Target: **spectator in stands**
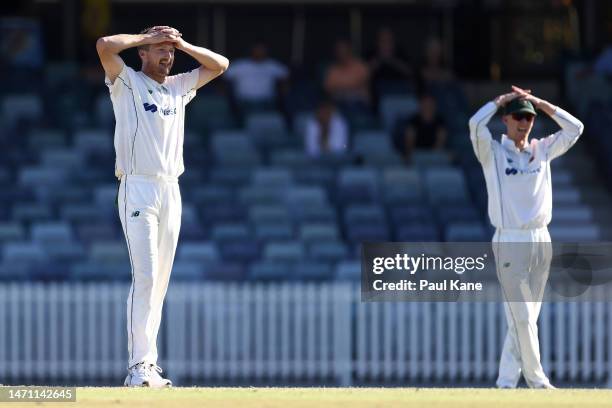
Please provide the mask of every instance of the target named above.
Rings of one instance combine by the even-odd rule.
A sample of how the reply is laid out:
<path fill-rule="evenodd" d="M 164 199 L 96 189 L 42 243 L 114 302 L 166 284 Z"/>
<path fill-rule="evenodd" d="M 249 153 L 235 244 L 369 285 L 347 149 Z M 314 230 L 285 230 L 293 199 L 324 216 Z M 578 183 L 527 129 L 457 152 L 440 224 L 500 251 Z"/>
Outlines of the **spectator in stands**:
<path fill-rule="evenodd" d="M 413 69 L 402 51 L 397 47 L 393 33 L 389 28 L 385 27 L 378 32 L 377 43 L 377 47 L 374 53 L 369 60 L 369 67 L 371 74 L 372 82 L 375 84 L 381 81 L 396 81 L 407 80 L 411 78 L 413 74 Z"/>
<path fill-rule="evenodd" d="M 340 40 L 335 43 L 335 60 L 325 74 L 324 85 L 325 90 L 342 108 L 353 111 L 358 111 L 369 107 L 370 98 L 369 87 L 369 79 L 370 75 L 368 67 L 359 57 L 355 56 L 350 44 L 346 41 Z"/>
<path fill-rule="evenodd" d="M 441 41 L 436 38 L 431 38 L 426 42 L 423 65 L 420 70 L 420 75 L 422 86 L 429 86 L 442 83 L 447 82 L 453 79 L 453 74 L 451 70 L 448 66 L 443 54 L 443 49 Z"/>
<path fill-rule="evenodd" d="M 287 67 L 279 62 L 269 57 L 266 45 L 262 43 L 257 43 L 252 47 L 250 58 L 241 59 L 233 63 L 225 75 L 233 84 L 236 98 L 242 102 L 252 102 L 256 103 L 267 102 L 273 102 L 277 94 L 277 90 L 282 90 L 286 88 L 289 75 Z"/>
<path fill-rule="evenodd" d="M 347 150 L 348 136 L 348 126 L 345 120 L 338 111 L 334 103 L 331 99 L 325 99 L 318 106 L 314 116 L 310 118 L 306 124 L 304 137 L 306 152 L 311 156 L 315 157 L 324 154 L 333 154 L 342 153 Z"/>
<path fill-rule="evenodd" d="M 430 94 L 426 92 L 420 95 L 419 112 L 400 125 L 400 139 L 399 143 L 401 153 L 409 163 L 414 148 L 442 150 L 445 146 L 447 135 L 447 129 L 444 119 L 438 114 L 436 102 L 435 98 Z"/>

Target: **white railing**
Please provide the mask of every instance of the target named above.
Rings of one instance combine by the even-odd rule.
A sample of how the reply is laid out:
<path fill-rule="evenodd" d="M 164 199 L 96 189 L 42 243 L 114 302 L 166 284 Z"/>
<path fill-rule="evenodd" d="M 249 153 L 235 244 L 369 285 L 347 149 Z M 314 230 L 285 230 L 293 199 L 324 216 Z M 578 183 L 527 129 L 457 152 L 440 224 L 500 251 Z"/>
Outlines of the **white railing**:
<path fill-rule="evenodd" d="M 277 383 L 310 382 L 332 385 L 375 383 L 409 384 L 420 382 L 451 383 L 455 381 L 492 384 L 496 376 L 498 360 L 505 330 L 505 321 L 500 303 L 361 303 L 358 285 L 341 284 L 262 284 L 172 283 L 168 292 L 159 342 L 160 362 L 176 383 L 186 384 L 216 381 L 242 383 L 252 381 Z M 121 382 L 126 363 L 126 299 L 128 288 L 125 284 L 32 284 L 0 284 L 0 384 L 13 381 L 96 382 Z M 612 302 L 575 303 L 544 303 L 540 320 L 540 333 L 543 366 L 553 379 L 581 383 L 606 381 L 612 372 Z"/>

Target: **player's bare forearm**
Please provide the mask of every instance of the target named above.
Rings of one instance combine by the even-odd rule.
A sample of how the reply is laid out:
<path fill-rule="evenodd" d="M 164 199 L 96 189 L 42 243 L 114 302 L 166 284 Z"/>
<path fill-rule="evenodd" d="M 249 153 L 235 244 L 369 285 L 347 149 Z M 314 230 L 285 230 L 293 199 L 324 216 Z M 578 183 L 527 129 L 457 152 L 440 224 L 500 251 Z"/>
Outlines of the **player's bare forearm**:
<path fill-rule="evenodd" d="M 105 52 L 117 54 L 126 49 L 147 44 L 147 36 L 144 34 L 118 34 L 116 35 L 108 36 L 98 39 L 96 46 L 98 53 Z"/>
<path fill-rule="evenodd" d="M 540 110 L 550 116 L 554 115 L 557 108 L 556 106 L 552 104 L 547 101 L 532 95 L 530 90 L 524 90 L 516 86 L 512 86 L 513 91 L 517 93 L 522 97 L 532 103 L 536 109 Z"/>
<path fill-rule="evenodd" d="M 180 39 L 175 42 L 175 47 L 189 55 L 201 64 L 199 71 L 199 78 L 197 88 L 199 88 L 208 82 L 225 72 L 229 66 L 229 60 L 224 56 L 203 47 L 193 45 L 184 40 Z"/>
<path fill-rule="evenodd" d="M 225 57 L 210 50 L 203 47 L 198 47 L 183 40 L 177 43 L 177 49 L 185 52 L 196 60 L 204 67 L 212 71 L 219 71 L 224 72 L 229 66 L 229 60 Z"/>

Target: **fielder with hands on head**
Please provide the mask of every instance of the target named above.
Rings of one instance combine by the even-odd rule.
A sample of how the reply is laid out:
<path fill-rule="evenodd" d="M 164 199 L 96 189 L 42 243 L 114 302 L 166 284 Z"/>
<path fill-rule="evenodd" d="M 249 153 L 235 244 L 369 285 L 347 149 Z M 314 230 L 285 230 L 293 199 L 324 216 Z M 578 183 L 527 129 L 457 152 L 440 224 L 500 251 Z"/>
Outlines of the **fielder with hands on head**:
<path fill-rule="evenodd" d="M 127 245 L 132 271 L 132 283 L 127 302 L 128 374 L 123 385 L 158 387 L 171 386 L 171 381 L 160 376 L 161 370 L 157 365 L 157 335 L 159 330 L 163 304 L 175 255 L 181 220 L 181 198 L 177 179 L 184 171 L 183 150 L 185 107 L 195 96 L 196 90 L 226 71 L 229 64 L 228 59 L 207 49 L 186 42 L 179 31 L 169 26 L 155 26 L 144 30 L 139 34 L 120 34 L 99 38 L 95 46 L 106 75 L 105 82 L 109 89 L 116 121 L 114 143 L 116 155 L 115 174 L 120 181 L 118 193 L 118 210 Z M 188 72 L 170 76 L 176 50 L 183 51 L 195 59 L 201 66 Z M 139 72 L 125 65 L 119 52 L 136 46 L 143 66 Z"/>
<path fill-rule="evenodd" d="M 493 239 L 493 249 L 498 277 L 504 298 L 504 306 L 508 329 L 503 347 L 496 385 L 500 388 L 516 388 L 522 372 L 529 388 L 554 389 L 541 366 L 538 336 L 537 321 L 552 256 L 550 237 L 547 227 L 551 220 L 552 212 L 551 160 L 563 154 L 577 141 L 583 130 L 583 124 L 576 118 L 564 110 L 532 95 L 530 91 L 513 86 L 511 92 L 497 97 L 483 106 L 469 121 L 470 137 L 476 155 L 483 168 L 488 196 L 488 212 L 491 223 L 496 229 Z M 539 139 L 528 139 L 537 115 L 536 108 L 548 115 L 562 128 L 552 135 Z M 498 110 L 502 110 L 503 120 L 507 130 L 499 142 L 493 139 L 486 125 Z"/>

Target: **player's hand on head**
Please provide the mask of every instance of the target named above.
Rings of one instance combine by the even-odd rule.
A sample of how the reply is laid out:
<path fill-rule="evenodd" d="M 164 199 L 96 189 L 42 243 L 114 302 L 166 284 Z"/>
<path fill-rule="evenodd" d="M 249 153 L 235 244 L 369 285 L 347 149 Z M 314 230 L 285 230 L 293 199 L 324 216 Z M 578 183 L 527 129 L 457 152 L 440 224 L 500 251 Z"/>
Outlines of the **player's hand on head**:
<path fill-rule="evenodd" d="M 512 92 L 500 95 L 494 99 L 494 103 L 499 107 L 502 107 L 512 100 L 515 99 L 521 95 L 517 92 L 514 91 Z"/>

